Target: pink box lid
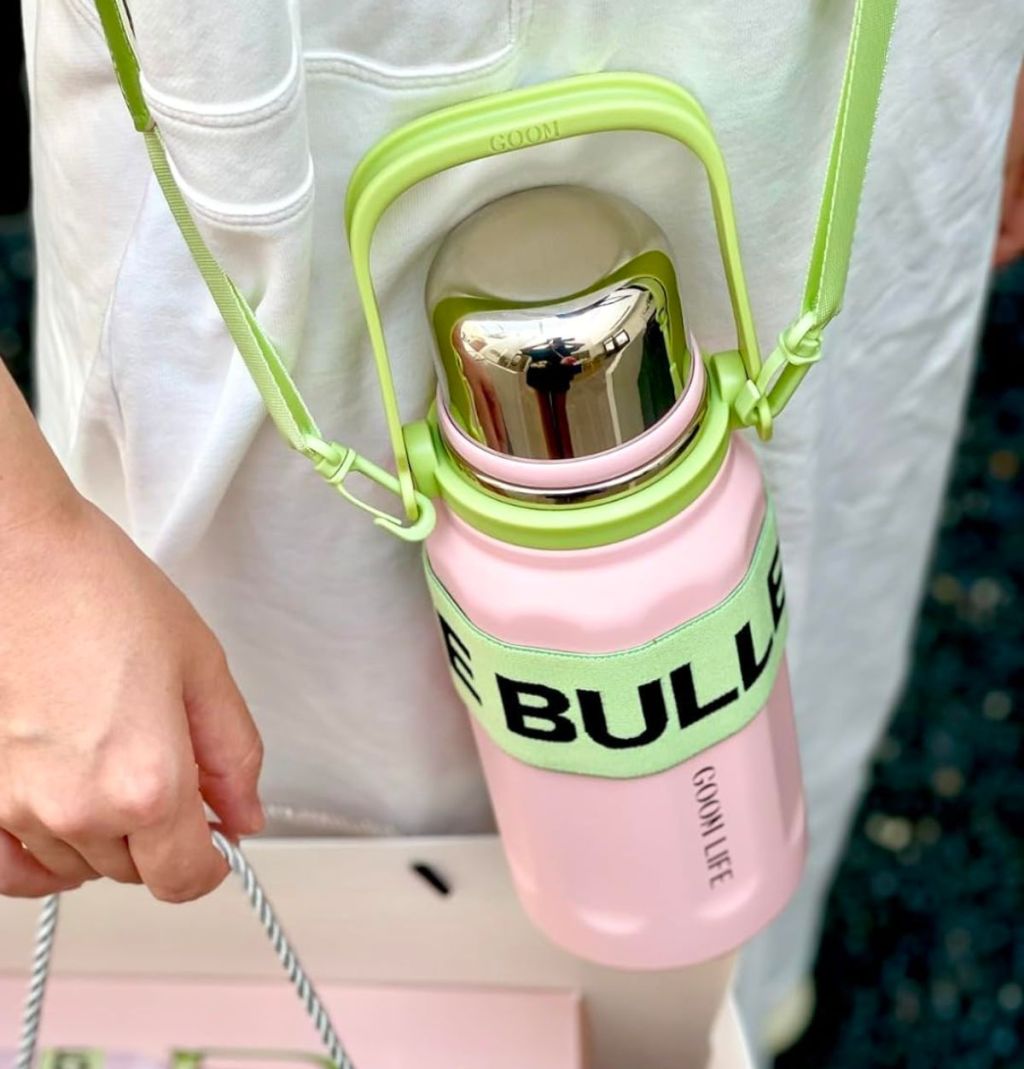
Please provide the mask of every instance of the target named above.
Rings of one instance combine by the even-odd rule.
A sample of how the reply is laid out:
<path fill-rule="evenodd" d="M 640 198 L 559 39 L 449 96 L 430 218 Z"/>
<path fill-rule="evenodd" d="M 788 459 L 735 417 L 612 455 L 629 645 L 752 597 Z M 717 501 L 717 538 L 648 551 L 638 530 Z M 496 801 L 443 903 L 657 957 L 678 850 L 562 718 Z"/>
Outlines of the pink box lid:
<path fill-rule="evenodd" d="M 358 1069 L 501 1069 L 580 1069 L 584 1066 L 580 998 L 577 992 L 562 990 L 438 987 L 365 987 L 325 985 L 321 990 L 343 1041 Z M 165 1069 L 172 1049 L 239 1048 L 322 1053 L 312 1025 L 287 984 L 62 977 L 51 981 L 45 1012 L 41 1047 L 98 1048 L 108 1052 L 104 1069 Z M 0 1039 L 15 1044 L 24 988 L 21 978 L 0 977 Z M 11 1052 L 0 1050 L 0 1069 L 13 1064 Z M 216 1066 L 244 1066 L 242 1059 L 220 1059 Z M 269 1064 L 276 1069 L 288 1063 L 287 1055 Z M 253 1069 L 267 1067 L 267 1062 L 253 1062 Z"/>

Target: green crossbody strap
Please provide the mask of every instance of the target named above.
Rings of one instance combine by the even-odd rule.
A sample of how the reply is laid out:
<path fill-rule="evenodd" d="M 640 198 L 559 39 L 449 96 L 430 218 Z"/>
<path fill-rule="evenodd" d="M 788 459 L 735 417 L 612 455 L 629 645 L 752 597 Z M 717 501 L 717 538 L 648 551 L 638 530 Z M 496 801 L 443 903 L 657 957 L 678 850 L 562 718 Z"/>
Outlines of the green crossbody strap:
<path fill-rule="evenodd" d="M 166 150 L 142 91 L 139 65 L 120 0 L 95 0 L 122 93 L 137 130 L 143 133 L 155 176 L 183 238 L 273 422 L 289 445 L 312 461 L 317 471 L 349 501 L 374 516 L 376 524 L 409 541 L 420 541 L 434 524 L 433 502 L 415 490 L 407 472 L 408 488 L 403 487 L 400 479 L 349 448 L 324 438 L 276 349 L 260 327 L 253 310 L 207 247 L 174 177 Z M 355 496 L 344 481 L 355 471 L 410 502 L 405 523 Z"/>
<path fill-rule="evenodd" d="M 777 347 L 766 359 L 755 383 L 747 383 L 734 404 L 743 424 L 764 426 L 785 407 L 810 366 L 821 358 L 823 330 L 842 308 L 859 207 L 896 12 L 898 0 L 857 0 L 843 87 L 801 314 L 781 334 Z"/>

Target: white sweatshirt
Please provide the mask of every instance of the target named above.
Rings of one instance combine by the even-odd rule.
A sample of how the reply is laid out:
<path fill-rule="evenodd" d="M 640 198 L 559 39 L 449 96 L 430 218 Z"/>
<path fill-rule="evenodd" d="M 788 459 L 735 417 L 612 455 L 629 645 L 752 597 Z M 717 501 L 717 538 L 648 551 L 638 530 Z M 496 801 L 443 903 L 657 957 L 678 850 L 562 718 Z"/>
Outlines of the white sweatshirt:
<path fill-rule="evenodd" d="M 187 592 L 220 637 L 268 744 L 263 794 L 278 827 L 335 834 L 468 831 L 489 827 L 488 803 L 462 709 L 448 681 L 415 549 L 386 536 L 348 507 L 278 440 L 174 227 L 124 109 L 90 0 L 23 0 L 32 103 L 38 264 L 38 385 L 42 426 L 82 491 L 112 514 Z M 853 0 L 233 0 L 131 0 L 149 101 L 204 233 L 290 361 L 324 431 L 386 462 L 386 436 L 343 232 L 345 184 L 360 155 L 396 125 L 448 103 L 564 75 L 608 69 L 650 71 L 682 82 L 706 105 L 730 167 L 750 288 L 765 350 L 799 308 L 848 38 Z M 809 376 L 762 455 L 780 517 L 791 608 L 791 664 L 814 842 L 806 880 L 790 911 L 748 951 L 742 992 L 752 1022 L 789 992 L 812 958 L 820 905 L 875 743 L 901 687 L 922 579 L 963 399 L 996 226 L 1004 142 L 1024 40 L 1024 6 L 1016 0 L 904 0 L 898 21 L 844 314 L 827 335 L 824 361 Z M 705 351 L 731 345 L 731 321 L 700 171 L 683 150 L 647 134 L 605 134 L 496 158 L 443 175 L 408 194 L 386 216 L 375 246 L 375 271 L 405 418 L 421 416 L 433 393 L 429 330 L 423 309 L 424 273 L 442 234 L 471 211 L 508 190 L 574 181 L 626 195 L 660 222 L 675 249 L 686 315 Z"/>

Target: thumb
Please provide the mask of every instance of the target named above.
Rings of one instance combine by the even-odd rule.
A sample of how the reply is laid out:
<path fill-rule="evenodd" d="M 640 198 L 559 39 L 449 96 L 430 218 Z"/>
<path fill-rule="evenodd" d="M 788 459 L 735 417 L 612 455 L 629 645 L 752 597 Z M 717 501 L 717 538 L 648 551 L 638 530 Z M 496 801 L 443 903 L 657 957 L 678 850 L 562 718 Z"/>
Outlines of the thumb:
<path fill-rule="evenodd" d="M 246 704 L 231 675 L 223 650 L 212 635 L 207 633 L 205 642 L 186 668 L 184 699 L 195 760 L 198 766 L 200 793 L 217 815 L 229 836 L 254 834 L 262 830 L 265 820 L 258 794 L 258 783 L 263 757 L 262 741 Z"/>

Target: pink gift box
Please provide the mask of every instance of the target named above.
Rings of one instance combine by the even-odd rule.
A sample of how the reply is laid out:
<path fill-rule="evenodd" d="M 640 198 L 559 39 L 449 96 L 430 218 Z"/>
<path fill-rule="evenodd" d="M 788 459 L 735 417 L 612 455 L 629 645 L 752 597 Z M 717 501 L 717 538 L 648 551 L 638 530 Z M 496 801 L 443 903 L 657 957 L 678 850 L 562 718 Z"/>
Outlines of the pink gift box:
<path fill-rule="evenodd" d="M 106 1051 L 104 1069 L 167 1069 L 172 1050 L 226 1049 L 239 1054 L 218 1054 L 202 1062 L 209 1069 L 278 1069 L 297 1062 L 288 1053 L 323 1054 L 310 1021 L 288 984 L 56 977 L 50 982 L 40 1048 L 66 1047 Z M 580 998 L 572 991 L 437 987 L 353 987 L 327 984 L 320 988 L 342 1040 L 358 1069 L 516 1069 L 582 1069 L 584 1064 Z M 20 978 L 0 978 L 0 1036 L 13 1048 L 25 986 Z M 271 1061 L 245 1058 L 245 1049 L 282 1053 Z M 14 1064 L 10 1052 L 0 1051 L 0 1067 Z M 52 1069 L 77 1069 L 69 1064 Z"/>

